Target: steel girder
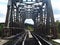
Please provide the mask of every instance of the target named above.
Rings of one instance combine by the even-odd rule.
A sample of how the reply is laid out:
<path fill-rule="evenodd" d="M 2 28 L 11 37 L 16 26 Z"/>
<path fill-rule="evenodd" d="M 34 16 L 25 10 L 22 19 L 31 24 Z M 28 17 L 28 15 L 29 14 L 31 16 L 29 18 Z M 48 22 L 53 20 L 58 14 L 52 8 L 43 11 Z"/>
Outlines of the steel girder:
<path fill-rule="evenodd" d="M 23 25 L 26 18 L 27 14 L 26 16 L 27 13 L 26 12 L 27 11 L 25 7 L 23 6 L 31 5 L 32 9 L 32 11 L 31 9 L 32 13 L 28 13 L 29 14 L 27 15 L 32 14 L 31 17 L 29 15 L 28 17 L 32 18 L 34 22 L 34 26 L 37 26 L 35 27 L 36 29 L 37 33 L 39 31 L 40 34 L 44 34 L 48 35 L 52 34 L 52 35 L 56 36 L 55 33 L 56 33 L 55 26 L 53 13 L 52 9 L 51 2 L 50 0 L 37 0 L 32 4 L 27 4 L 22 1 L 24 0 L 9 0 L 8 2 L 8 6 L 6 20 L 6 26 L 9 27 L 13 27 L 13 22 L 15 25 L 15 23 L 19 25 L 20 25 L 21 22 Z M 20 26 L 15 26 L 18 27 Z M 25 0 L 27 1 L 29 0 Z M 21 27 L 23 27 L 22 25 Z M 38 30 L 37 32 L 37 28 Z M 31 1 L 32 1 L 33 0 L 31 0 Z M 43 4 L 40 4 L 41 3 Z M 33 8 L 33 6 L 34 6 L 34 7 Z M 36 7 L 35 8 L 35 6 L 36 6 Z M 45 7 L 44 8 L 44 6 L 45 6 Z M 21 8 L 21 9 L 20 10 L 20 8 Z M 53 32 L 54 32 L 54 33 L 53 34 Z"/>

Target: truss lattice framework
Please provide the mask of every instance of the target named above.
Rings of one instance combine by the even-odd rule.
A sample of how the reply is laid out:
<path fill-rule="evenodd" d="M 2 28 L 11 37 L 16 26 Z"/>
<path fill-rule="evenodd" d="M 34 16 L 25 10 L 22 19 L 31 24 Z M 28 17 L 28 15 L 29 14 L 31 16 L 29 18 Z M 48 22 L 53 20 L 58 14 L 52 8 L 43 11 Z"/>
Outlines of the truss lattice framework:
<path fill-rule="evenodd" d="M 29 4 L 28 1 L 29 0 L 23 1 L 25 0 L 9 0 L 8 3 L 7 9 L 8 7 L 7 11 L 6 22 L 5 26 L 8 27 L 25 27 L 23 26 L 25 19 L 29 18 L 27 19 L 33 19 L 34 23 L 34 27 L 36 28 L 36 32 L 40 32 L 38 33 L 43 34 L 49 35 L 51 34 L 55 36 L 56 36 L 55 31 L 56 33 L 55 27 L 54 18 L 52 9 L 51 2 L 50 0 L 34 0 L 36 1 L 32 0 L 31 0 Z"/>

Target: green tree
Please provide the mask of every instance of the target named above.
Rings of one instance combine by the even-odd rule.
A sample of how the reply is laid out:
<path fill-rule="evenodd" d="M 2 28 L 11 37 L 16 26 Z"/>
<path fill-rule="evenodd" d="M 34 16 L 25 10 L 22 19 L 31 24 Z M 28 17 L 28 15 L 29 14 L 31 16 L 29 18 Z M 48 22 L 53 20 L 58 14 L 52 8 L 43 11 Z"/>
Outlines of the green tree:
<path fill-rule="evenodd" d="M 56 23 L 57 29 L 60 34 L 60 21 L 58 20 L 54 23 Z"/>
<path fill-rule="evenodd" d="M 0 37 L 2 32 L 3 27 L 2 23 L 1 25 L 0 23 Z"/>

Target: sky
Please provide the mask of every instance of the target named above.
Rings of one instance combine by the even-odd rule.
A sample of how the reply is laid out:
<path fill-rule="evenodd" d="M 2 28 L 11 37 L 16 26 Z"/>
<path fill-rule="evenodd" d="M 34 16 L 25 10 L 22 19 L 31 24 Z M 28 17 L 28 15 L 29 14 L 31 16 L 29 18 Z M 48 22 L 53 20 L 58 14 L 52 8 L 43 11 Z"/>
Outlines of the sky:
<path fill-rule="evenodd" d="M 8 0 L 0 0 L 0 23 L 3 22 L 5 22 L 6 17 L 7 7 Z M 58 20 L 60 20 L 60 0 L 51 0 L 53 10 L 55 21 Z M 27 22 L 29 22 L 28 20 Z M 32 20 L 31 21 L 32 23 Z"/>

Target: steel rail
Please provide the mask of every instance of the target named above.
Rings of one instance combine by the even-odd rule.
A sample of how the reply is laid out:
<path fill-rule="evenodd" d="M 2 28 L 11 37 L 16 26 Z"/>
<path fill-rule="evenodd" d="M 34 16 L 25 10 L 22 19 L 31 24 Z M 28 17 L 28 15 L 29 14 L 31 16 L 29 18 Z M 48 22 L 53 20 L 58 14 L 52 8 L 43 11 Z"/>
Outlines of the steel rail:
<path fill-rule="evenodd" d="M 23 36 L 24 38 L 25 33 L 21 35 L 17 35 L 11 39 L 6 43 L 3 45 L 13 45 L 17 44 L 17 42 L 21 39 L 22 41 Z"/>
<path fill-rule="evenodd" d="M 26 34 L 22 43 L 22 45 L 26 44 L 25 43 L 26 37 L 27 39 L 27 34 Z"/>
<path fill-rule="evenodd" d="M 44 44 L 49 45 L 53 45 L 51 43 L 40 36 L 36 34 L 35 34 L 41 42 L 43 45 L 46 45 Z"/>
<path fill-rule="evenodd" d="M 22 35 L 24 32 L 20 33 L 9 37 L 4 38 L 6 39 L 10 39 L 8 40 L 16 38 Z"/>
<path fill-rule="evenodd" d="M 39 45 L 42 45 L 41 41 L 38 39 L 38 37 L 33 34 L 32 33 L 33 36 L 37 41 Z"/>
<path fill-rule="evenodd" d="M 16 45 L 21 41 L 22 41 L 23 38 L 25 34 L 25 32 L 21 37 L 20 36 L 18 40 L 17 38 L 17 41 L 13 44 Z"/>
<path fill-rule="evenodd" d="M 35 40 L 38 45 L 42 45 L 42 43 L 40 42 L 40 40 L 38 39 L 38 37 L 33 34 L 31 35 L 34 37 L 32 39 L 35 39 L 33 41 Z M 24 38 L 23 42 L 22 42 L 22 45 L 25 45 L 25 41 L 26 41 L 27 37 L 28 34 L 26 34 L 26 36 Z M 35 44 L 33 43 L 33 45 Z M 26 45 L 28 45 L 27 43 Z M 28 43 L 28 42 L 27 42 Z M 29 43 L 30 43 L 30 42 Z"/>

